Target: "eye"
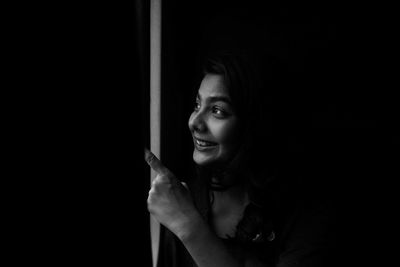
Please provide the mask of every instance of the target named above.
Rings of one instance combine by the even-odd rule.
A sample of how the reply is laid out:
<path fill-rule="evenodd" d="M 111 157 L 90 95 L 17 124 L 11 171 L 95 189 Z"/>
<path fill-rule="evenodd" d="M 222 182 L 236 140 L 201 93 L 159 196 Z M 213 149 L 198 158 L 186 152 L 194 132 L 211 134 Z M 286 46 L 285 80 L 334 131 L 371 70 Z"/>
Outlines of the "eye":
<path fill-rule="evenodd" d="M 198 111 L 200 108 L 200 103 L 197 101 L 199 100 L 197 100 L 194 105 L 194 110 Z"/>
<path fill-rule="evenodd" d="M 213 113 L 219 116 L 226 116 L 226 112 L 220 108 L 218 107 L 213 107 L 212 110 Z"/>

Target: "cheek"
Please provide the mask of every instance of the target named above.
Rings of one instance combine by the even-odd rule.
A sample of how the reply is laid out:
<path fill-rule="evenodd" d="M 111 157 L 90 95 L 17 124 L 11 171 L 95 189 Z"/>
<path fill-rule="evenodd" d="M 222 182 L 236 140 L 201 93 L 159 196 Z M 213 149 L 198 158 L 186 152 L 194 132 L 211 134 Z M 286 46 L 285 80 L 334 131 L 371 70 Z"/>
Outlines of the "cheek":
<path fill-rule="evenodd" d="M 214 129 L 210 131 L 214 132 L 214 136 L 217 141 L 222 145 L 233 144 L 236 142 L 236 138 L 238 129 L 236 121 L 234 120 L 235 121 L 230 121 L 219 124 L 214 125 Z"/>

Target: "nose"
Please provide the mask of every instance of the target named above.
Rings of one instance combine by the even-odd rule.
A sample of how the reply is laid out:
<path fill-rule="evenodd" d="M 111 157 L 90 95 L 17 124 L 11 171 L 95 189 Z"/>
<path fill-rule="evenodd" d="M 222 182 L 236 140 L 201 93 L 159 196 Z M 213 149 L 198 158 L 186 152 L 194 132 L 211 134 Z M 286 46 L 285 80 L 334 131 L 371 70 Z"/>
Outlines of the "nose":
<path fill-rule="evenodd" d="M 191 132 L 197 131 L 198 132 L 204 132 L 206 129 L 206 125 L 205 123 L 203 114 L 200 112 L 193 112 L 190 117 L 188 123 L 189 128 Z"/>

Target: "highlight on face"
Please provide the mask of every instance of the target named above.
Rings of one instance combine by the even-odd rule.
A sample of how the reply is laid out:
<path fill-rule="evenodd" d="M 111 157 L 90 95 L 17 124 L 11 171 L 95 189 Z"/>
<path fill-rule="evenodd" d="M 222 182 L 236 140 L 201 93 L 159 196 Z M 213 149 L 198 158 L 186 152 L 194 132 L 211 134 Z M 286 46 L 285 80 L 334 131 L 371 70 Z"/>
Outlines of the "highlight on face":
<path fill-rule="evenodd" d="M 237 134 L 239 125 L 237 116 L 227 89 L 223 81 L 223 76 L 218 74 L 206 74 L 201 83 L 195 102 L 194 109 L 189 119 L 188 125 L 193 139 L 194 146 L 193 159 L 196 164 L 200 166 L 211 166 L 225 164 L 233 157 L 238 145 Z"/>

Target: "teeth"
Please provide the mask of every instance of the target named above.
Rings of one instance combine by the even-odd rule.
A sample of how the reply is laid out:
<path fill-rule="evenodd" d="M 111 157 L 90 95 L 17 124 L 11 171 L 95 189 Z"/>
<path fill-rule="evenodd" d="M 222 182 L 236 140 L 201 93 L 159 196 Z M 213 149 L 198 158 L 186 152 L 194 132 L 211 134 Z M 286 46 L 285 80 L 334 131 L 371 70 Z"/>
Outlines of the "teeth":
<path fill-rule="evenodd" d="M 196 139 L 196 141 L 197 145 L 202 146 L 212 146 L 213 144 L 208 142 L 202 141 Z"/>

